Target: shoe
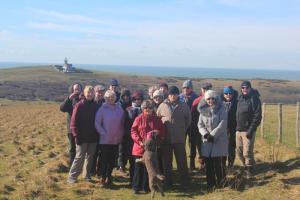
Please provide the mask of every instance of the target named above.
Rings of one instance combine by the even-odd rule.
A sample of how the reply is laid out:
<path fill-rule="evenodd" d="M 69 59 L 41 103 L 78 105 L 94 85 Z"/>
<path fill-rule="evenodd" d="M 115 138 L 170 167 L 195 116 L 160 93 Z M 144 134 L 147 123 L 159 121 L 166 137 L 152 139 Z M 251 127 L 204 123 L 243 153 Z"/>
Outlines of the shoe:
<path fill-rule="evenodd" d="M 246 172 L 246 176 L 248 180 L 249 179 L 253 177 L 253 170 L 252 166 L 247 166 L 245 172 Z"/>
<path fill-rule="evenodd" d="M 70 178 L 70 176 L 67 180 L 67 183 L 72 184 L 76 183 L 76 179 Z"/>
<path fill-rule="evenodd" d="M 139 194 L 141 193 L 137 190 L 133 190 L 133 194 Z"/>
<path fill-rule="evenodd" d="M 105 177 L 101 177 L 100 180 L 100 187 L 105 187 L 106 185 L 106 178 Z"/>
<path fill-rule="evenodd" d="M 85 176 L 84 181 L 89 182 L 90 182 L 92 181 L 91 177 L 86 177 Z"/>

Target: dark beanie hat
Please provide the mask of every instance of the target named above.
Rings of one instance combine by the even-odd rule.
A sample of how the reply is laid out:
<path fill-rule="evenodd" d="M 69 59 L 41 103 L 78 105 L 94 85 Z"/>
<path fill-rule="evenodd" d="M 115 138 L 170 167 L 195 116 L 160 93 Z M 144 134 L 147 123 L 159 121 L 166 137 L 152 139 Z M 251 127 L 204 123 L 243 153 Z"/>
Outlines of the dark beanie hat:
<path fill-rule="evenodd" d="M 164 82 L 162 82 L 161 84 L 160 82 L 159 89 L 160 87 L 164 87 L 168 88 L 168 84 Z"/>
<path fill-rule="evenodd" d="M 109 81 L 109 85 L 115 86 L 119 86 L 119 81 L 116 79 L 112 79 Z"/>
<path fill-rule="evenodd" d="M 131 95 L 130 90 L 127 88 L 123 88 L 121 91 L 121 97 L 125 96 L 129 96 L 130 98 Z"/>
<path fill-rule="evenodd" d="M 174 94 L 179 95 L 179 89 L 175 86 L 171 86 L 169 89 L 169 94 Z"/>
<path fill-rule="evenodd" d="M 244 81 L 241 83 L 241 87 L 247 87 L 251 88 L 251 83 L 248 81 Z"/>

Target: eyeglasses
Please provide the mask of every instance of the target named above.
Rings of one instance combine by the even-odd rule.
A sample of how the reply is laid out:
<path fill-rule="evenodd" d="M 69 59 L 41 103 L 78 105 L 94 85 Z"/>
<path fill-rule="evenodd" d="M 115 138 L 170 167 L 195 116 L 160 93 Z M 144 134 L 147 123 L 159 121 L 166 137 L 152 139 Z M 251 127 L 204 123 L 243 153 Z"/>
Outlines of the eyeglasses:
<path fill-rule="evenodd" d="M 143 109 L 153 109 L 153 107 L 146 107 Z"/>
<path fill-rule="evenodd" d="M 231 95 L 233 93 L 224 93 L 224 95 Z"/>
<path fill-rule="evenodd" d="M 212 98 L 208 98 L 205 100 L 215 100 L 215 98 L 211 97 Z"/>
<path fill-rule="evenodd" d="M 242 87 L 240 88 L 242 89 L 248 89 L 250 87 L 244 86 Z"/>
<path fill-rule="evenodd" d="M 136 98 L 133 100 L 137 101 L 138 100 L 143 100 L 140 98 Z"/>

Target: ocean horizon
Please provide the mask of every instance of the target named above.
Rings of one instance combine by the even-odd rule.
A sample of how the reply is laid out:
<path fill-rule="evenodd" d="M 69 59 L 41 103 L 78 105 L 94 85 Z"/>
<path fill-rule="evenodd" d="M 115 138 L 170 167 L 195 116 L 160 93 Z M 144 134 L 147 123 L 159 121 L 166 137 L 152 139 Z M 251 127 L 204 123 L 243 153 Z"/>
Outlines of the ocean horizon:
<path fill-rule="evenodd" d="M 88 70 L 97 71 L 113 72 L 129 74 L 134 75 L 140 75 L 159 76 L 163 77 L 170 76 L 176 77 L 197 78 L 206 78 L 229 79 L 267 79 L 290 80 L 300 80 L 300 70 L 294 70 L 260 69 L 245 69 L 223 68 L 202 68 L 186 67 L 148 66 L 138 66 L 116 65 L 89 64 L 74 64 L 73 63 L 74 67 Z M 42 63 L 20 62 L 0 62 L 0 69 L 31 66 L 49 65 L 53 65 L 53 63 Z"/>

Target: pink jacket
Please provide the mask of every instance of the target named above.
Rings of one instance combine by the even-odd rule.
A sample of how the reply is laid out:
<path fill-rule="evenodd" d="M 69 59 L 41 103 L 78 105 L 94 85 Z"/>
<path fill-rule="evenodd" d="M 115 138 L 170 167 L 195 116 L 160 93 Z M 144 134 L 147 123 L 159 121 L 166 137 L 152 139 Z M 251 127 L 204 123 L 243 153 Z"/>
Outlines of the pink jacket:
<path fill-rule="evenodd" d="M 131 136 L 134 142 L 132 151 L 132 155 L 137 156 L 143 156 L 144 151 L 144 147 L 140 146 L 140 142 L 144 142 L 144 141 L 150 133 L 154 130 L 158 130 L 159 132 L 158 137 L 160 140 L 164 137 L 165 133 L 165 128 L 160 118 L 153 114 L 150 116 L 145 115 L 147 114 L 142 113 L 135 119 L 131 129 Z"/>

